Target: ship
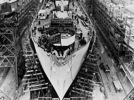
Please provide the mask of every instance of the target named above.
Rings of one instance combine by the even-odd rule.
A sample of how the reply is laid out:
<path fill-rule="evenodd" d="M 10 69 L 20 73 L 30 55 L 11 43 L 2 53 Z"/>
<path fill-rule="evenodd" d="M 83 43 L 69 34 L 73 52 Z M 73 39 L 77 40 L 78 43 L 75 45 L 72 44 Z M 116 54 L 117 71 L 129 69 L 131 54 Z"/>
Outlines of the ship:
<path fill-rule="evenodd" d="M 34 19 L 31 25 L 30 32 L 30 37 L 34 46 L 34 49 L 38 57 L 42 67 L 45 73 L 60 99 L 61 100 L 63 99 L 67 91 L 73 82 L 78 73 L 85 58 L 88 52 L 88 51 L 92 49 L 93 42 L 95 41 L 96 33 L 95 29 L 91 21 L 78 2 L 74 0 L 55 0 L 53 1 L 49 1 L 45 4 L 43 4 Z"/>

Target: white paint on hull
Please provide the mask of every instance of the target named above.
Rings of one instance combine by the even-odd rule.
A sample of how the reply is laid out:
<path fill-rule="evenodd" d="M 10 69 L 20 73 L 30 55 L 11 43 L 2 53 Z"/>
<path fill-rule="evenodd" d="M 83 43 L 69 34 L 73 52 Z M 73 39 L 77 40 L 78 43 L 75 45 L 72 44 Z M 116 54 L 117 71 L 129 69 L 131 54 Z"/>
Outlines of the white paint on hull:
<path fill-rule="evenodd" d="M 82 63 L 84 61 L 84 57 L 86 53 L 89 46 L 90 41 L 89 43 L 88 43 L 83 47 L 79 50 L 73 54 L 73 58 L 69 60 L 69 63 L 73 64 L 72 65 L 72 70 L 70 64 L 67 63 L 66 65 L 58 67 L 55 63 L 53 67 L 51 67 L 52 64 L 51 57 L 47 55 L 47 51 L 46 53 L 42 48 L 38 47 L 36 43 L 34 43 L 36 51 L 43 69 L 47 76 L 57 93 L 60 99 L 61 100 L 62 100 L 65 94 L 75 78 L 77 74 L 78 73 Z"/>

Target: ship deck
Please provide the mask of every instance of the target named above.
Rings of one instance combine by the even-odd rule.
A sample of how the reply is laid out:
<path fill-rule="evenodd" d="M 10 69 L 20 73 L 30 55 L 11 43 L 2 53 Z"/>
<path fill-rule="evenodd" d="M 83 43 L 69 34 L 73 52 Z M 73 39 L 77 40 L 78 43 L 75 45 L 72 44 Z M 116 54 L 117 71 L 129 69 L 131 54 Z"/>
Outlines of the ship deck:
<path fill-rule="evenodd" d="M 80 45 L 80 39 L 81 41 L 80 37 L 80 33 L 82 33 L 82 38 L 84 37 L 87 44 L 91 39 L 93 34 L 92 33 L 94 29 L 93 30 L 93 26 L 89 25 L 92 23 L 88 23 L 89 21 L 87 22 L 82 19 L 81 16 L 82 15 L 86 16 L 86 15 L 80 7 L 79 7 L 77 2 L 75 2 L 74 6 L 73 3 L 69 3 L 71 4 L 69 6 L 72 11 L 73 11 L 75 17 L 76 15 L 76 18 L 73 18 L 74 22 L 76 25 L 76 26 L 78 33 L 76 33 L 75 40 L 75 49 L 74 47 L 75 51 L 74 49 L 75 52 L 81 48 L 82 47 L 84 46 L 82 45 Z M 34 22 L 32 27 L 37 27 L 37 28 L 45 26 L 46 29 L 49 25 L 50 24 L 50 20 L 51 20 L 53 15 L 52 14 L 49 10 L 48 12 L 50 12 L 49 17 L 48 15 L 47 19 L 43 20 L 45 19 L 42 20 L 42 19 L 39 20 Z M 38 44 L 38 40 L 41 35 L 44 35 L 42 34 L 37 30 L 35 30 L 37 31 L 33 33 L 33 36 L 34 42 Z M 51 8 L 54 8 L 54 5 L 52 5 L 53 7 Z M 40 21 L 40 24 L 37 23 L 39 23 L 38 21 Z"/>

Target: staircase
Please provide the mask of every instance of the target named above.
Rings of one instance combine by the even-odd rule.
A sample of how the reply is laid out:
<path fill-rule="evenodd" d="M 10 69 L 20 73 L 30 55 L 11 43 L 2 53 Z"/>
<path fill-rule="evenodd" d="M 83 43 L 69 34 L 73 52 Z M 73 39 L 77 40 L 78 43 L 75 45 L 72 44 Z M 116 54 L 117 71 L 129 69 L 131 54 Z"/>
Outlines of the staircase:
<path fill-rule="evenodd" d="M 47 89 L 48 87 L 48 82 L 45 82 L 45 79 L 39 67 L 39 66 L 38 62 L 39 63 L 36 59 L 35 56 L 31 56 L 26 59 L 27 60 L 26 63 L 26 74 L 24 76 L 23 81 L 22 79 L 25 88 L 24 91 L 24 92 L 35 91 L 42 89 Z"/>

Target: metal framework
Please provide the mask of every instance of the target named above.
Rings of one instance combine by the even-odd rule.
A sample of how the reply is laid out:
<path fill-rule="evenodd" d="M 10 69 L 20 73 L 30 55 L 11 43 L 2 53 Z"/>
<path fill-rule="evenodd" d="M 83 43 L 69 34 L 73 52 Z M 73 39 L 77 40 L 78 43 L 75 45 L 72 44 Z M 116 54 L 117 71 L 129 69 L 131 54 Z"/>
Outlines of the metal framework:
<path fill-rule="evenodd" d="M 133 55 L 133 53 L 134 49 L 128 45 L 130 44 L 128 43 L 127 43 L 131 37 L 130 38 L 131 33 L 129 34 L 128 35 L 128 40 L 125 44 L 125 38 L 126 34 L 125 33 L 126 29 L 121 27 L 124 26 L 122 27 L 126 26 L 124 24 L 120 22 L 119 24 L 118 19 L 120 19 L 120 16 L 116 17 L 113 16 L 113 14 L 112 15 L 111 17 L 107 12 L 107 9 L 105 5 L 102 3 L 96 0 L 88 0 L 93 2 L 91 3 L 93 4 L 88 4 L 93 8 L 91 12 L 89 13 L 92 13 L 94 18 L 93 19 L 95 22 L 97 29 L 101 31 L 98 33 L 102 33 L 100 34 L 106 41 L 107 47 L 111 49 L 110 52 L 117 57 L 118 56 L 119 64 L 121 64 L 120 68 L 123 69 L 124 72 L 127 77 L 130 81 L 131 85 L 134 86 L 133 81 L 134 78 L 132 77 L 130 71 L 132 71 L 127 69 L 128 64 L 126 65 L 123 63 L 126 62 L 122 60 L 120 55 L 117 55 L 121 52 L 124 51 L 130 51 L 130 53 L 131 54 L 127 53 L 123 56 L 126 58 L 128 56 L 132 57 Z M 131 67 L 133 63 L 133 62 L 133 58 L 129 64 Z M 125 48 L 125 50 L 122 49 L 121 46 L 122 44 Z M 127 96 L 124 100 L 128 99 L 128 96 Z M 119 34 L 121 38 L 118 38 Z M 124 23 L 125 21 L 127 19 L 123 20 Z M 109 13 L 114 13 L 112 11 Z M 113 41 L 108 41 L 111 39 Z M 98 16 L 99 14 L 99 18 Z M 127 59 L 128 61 L 128 58 Z"/>
<path fill-rule="evenodd" d="M 29 16 L 26 15 L 29 15 L 29 11 L 33 9 L 31 8 L 36 8 L 38 7 L 33 4 L 37 4 L 40 2 L 37 0 L 32 0 L 27 4 L 26 4 L 22 7 L 18 8 L 15 12 L 9 12 L 9 14 L 1 14 L 0 23 L 0 67 L 14 67 L 16 71 L 16 80 L 18 84 L 18 77 L 17 73 L 18 69 L 17 67 L 18 61 L 17 63 L 18 53 L 19 53 L 21 49 L 20 46 L 21 48 L 19 37 L 20 39 L 23 34 L 22 34 L 24 30 L 24 26 L 27 24 Z M 19 48 L 18 46 L 19 44 Z M 34 6 L 36 7 L 33 7 Z"/>
<path fill-rule="evenodd" d="M 70 90 L 69 95 L 70 93 L 72 97 L 70 98 L 73 100 L 73 96 L 75 100 L 76 98 L 79 99 L 81 98 L 83 100 L 88 99 L 92 99 L 93 97 L 92 95 L 94 86 L 99 82 L 100 83 L 102 81 L 100 77 L 97 76 L 100 76 L 99 73 L 98 65 L 96 64 L 97 60 L 97 57 L 95 52 L 90 52 L 85 61 L 84 61 L 79 73 L 78 74 L 76 78 L 76 82 L 73 83 L 71 87 L 73 87 Z"/>
<path fill-rule="evenodd" d="M 16 54 L 15 42 L 16 34 L 16 28 L 13 24 L 12 26 L 12 23 L 16 23 L 13 17 L 16 17 L 14 16 L 10 17 L 8 19 L 8 17 L 3 19 L 3 21 L 1 21 L 0 26 L 1 27 L 0 30 L 0 67 L 12 67 L 16 66 L 17 59 Z"/>
<path fill-rule="evenodd" d="M 0 68 L 9 68 L 9 70 L 12 66 L 16 75 L 15 80 L 16 81 L 15 84 L 19 83 L 18 82 L 17 73 L 17 50 L 15 45 L 16 33 L 16 14 L 15 14 L 11 12 L 9 12 L 11 13 L 7 15 L 3 15 L 3 19 L 0 22 Z M 13 16 L 8 16 L 11 14 Z M 8 99 L 10 100 L 10 98 L 6 98 Z M 18 87 L 17 85 L 16 88 Z M 8 74 L 7 72 L 6 74 Z"/>
<path fill-rule="evenodd" d="M 41 99 L 45 97 L 46 95 L 45 96 L 46 92 L 45 94 L 46 89 L 48 89 L 49 85 L 48 81 L 46 81 L 46 79 L 43 74 L 40 67 L 41 67 L 39 63 L 39 60 L 37 56 L 34 52 L 32 48 L 31 48 L 29 36 L 29 32 L 27 32 L 29 31 L 25 32 L 24 37 L 22 40 L 23 44 L 22 43 L 23 47 L 23 55 L 25 58 L 25 63 L 26 61 L 25 66 L 26 72 L 22 80 L 23 89 L 24 91 L 22 92 L 30 92 L 30 100 L 37 99 Z"/>

